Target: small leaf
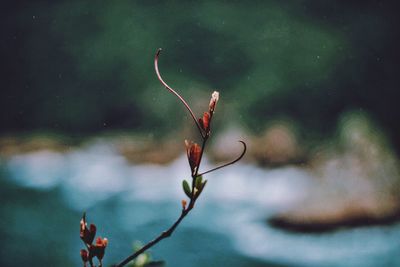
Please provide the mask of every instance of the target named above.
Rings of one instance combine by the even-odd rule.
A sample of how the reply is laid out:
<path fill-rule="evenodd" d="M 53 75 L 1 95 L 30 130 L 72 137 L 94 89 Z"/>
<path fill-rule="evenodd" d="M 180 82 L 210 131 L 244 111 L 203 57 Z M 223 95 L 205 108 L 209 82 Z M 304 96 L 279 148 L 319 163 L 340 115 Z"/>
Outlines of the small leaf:
<path fill-rule="evenodd" d="M 195 187 L 194 190 L 195 199 L 197 199 L 199 197 L 203 190 L 207 182 L 207 180 L 205 180 L 205 181 L 199 184 L 199 188 Z"/>
<path fill-rule="evenodd" d="M 198 189 L 200 189 L 202 184 L 202 176 L 197 176 L 195 182 L 195 187 Z"/>
<path fill-rule="evenodd" d="M 201 184 L 201 189 L 203 192 L 203 190 L 207 183 L 207 180 L 203 180 L 205 181 Z"/>
<path fill-rule="evenodd" d="M 200 190 L 199 188 L 200 192 L 203 191 L 204 188 L 207 182 L 207 180 L 205 180 L 201 185 L 201 186 Z"/>
<path fill-rule="evenodd" d="M 191 190 L 189 185 L 187 181 L 185 180 L 184 179 L 182 183 L 183 189 L 186 195 L 190 198 L 191 198 Z"/>

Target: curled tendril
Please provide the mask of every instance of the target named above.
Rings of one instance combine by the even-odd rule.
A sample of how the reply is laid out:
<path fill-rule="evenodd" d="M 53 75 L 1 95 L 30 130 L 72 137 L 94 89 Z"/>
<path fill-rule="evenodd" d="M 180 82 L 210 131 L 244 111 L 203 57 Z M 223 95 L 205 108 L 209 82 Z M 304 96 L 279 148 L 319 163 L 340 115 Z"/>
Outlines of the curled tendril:
<path fill-rule="evenodd" d="M 204 137 L 201 127 L 189 105 L 187 103 L 182 96 L 181 96 L 163 80 L 160 74 L 158 66 L 158 62 L 159 56 L 162 50 L 163 49 L 159 48 L 156 53 L 154 61 L 154 65 L 156 74 L 159 80 L 164 86 L 164 87 L 177 97 L 183 104 L 189 112 L 199 131 L 202 137 Z"/>
<path fill-rule="evenodd" d="M 245 155 L 247 148 L 247 146 L 245 142 L 241 140 L 237 141 L 243 144 L 243 150 L 241 154 L 234 160 L 230 162 L 226 163 L 222 165 L 206 171 L 197 175 L 197 176 L 201 176 L 203 175 L 217 170 L 228 166 L 233 164 L 237 162 Z"/>

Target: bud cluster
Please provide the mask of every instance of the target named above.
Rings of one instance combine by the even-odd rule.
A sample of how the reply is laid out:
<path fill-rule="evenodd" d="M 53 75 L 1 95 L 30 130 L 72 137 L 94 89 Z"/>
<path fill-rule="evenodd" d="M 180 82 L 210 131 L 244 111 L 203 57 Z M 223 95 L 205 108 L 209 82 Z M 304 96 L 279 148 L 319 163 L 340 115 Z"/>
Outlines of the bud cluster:
<path fill-rule="evenodd" d="M 84 266 L 86 267 L 88 262 L 91 267 L 95 266 L 93 263 L 93 258 L 96 256 L 99 261 L 99 267 L 103 266 L 102 265 L 102 260 L 104 256 L 106 247 L 108 243 L 108 239 L 99 237 L 97 238 L 95 243 L 93 244 L 95 237 L 97 228 L 94 224 L 90 224 L 88 229 L 87 225 L 85 213 L 84 213 L 80 222 L 80 238 L 84 243 L 87 249 L 81 249 L 80 253 Z"/>

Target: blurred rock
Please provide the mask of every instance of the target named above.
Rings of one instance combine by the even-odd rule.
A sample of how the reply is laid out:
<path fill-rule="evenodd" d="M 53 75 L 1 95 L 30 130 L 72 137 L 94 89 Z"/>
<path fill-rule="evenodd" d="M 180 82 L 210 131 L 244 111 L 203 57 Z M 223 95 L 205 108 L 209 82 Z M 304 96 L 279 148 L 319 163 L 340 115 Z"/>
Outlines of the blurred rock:
<path fill-rule="evenodd" d="M 114 147 L 131 163 L 150 163 L 163 164 L 171 162 L 185 151 L 184 142 L 177 143 L 183 139 L 171 138 L 165 138 L 161 140 L 156 140 L 151 136 L 144 136 L 124 134 L 112 134 L 107 135 L 76 140 L 70 140 L 63 137 L 39 135 L 28 135 L 24 137 L 4 136 L 0 138 L 0 157 L 6 158 L 15 155 L 44 150 L 58 152 L 66 152 L 78 148 L 83 145 L 98 142 L 109 144 Z"/>
<path fill-rule="evenodd" d="M 262 165 L 274 165 L 272 166 L 303 162 L 304 160 L 304 154 L 299 145 L 296 132 L 293 126 L 283 122 L 278 122 L 267 128 L 263 135 L 257 138 L 252 142 L 250 151 L 255 160 Z"/>
<path fill-rule="evenodd" d="M 339 133 L 339 149 L 334 150 L 330 148 L 322 149 L 314 156 L 309 171 L 312 184 L 303 198 L 298 200 L 295 205 L 271 218 L 269 222 L 273 225 L 289 229 L 303 231 L 314 231 L 335 229 L 342 226 L 384 223 L 398 219 L 400 215 L 400 176 L 399 161 L 381 131 L 363 113 L 352 113 L 343 116 Z"/>
<path fill-rule="evenodd" d="M 177 142 L 176 138 L 167 139 L 163 140 L 155 140 L 152 138 L 141 138 L 130 136 L 132 137 L 119 138 L 114 140 L 113 142 L 119 152 L 131 163 L 146 163 L 165 164 L 171 162 L 184 152 L 185 150 L 183 142 L 179 143 Z"/>
<path fill-rule="evenodd" d="M 0 138 L 0 157 L 8 157 L 12 155 L 19 154 L 28 153 L 34 151 L 43 150 L 47 150 L 61 152 L 65 152 L 71 148 L 70 141 L 65 142 L 65 140 L 61 141 L 62 138 L 58 137 L 54 137 L 46 136 L 41 135 L 41 136 L 18 137 L 12 136 L 4 136 Z"/>
<path fill-rule="evenodd" d="M 255 136 L 246 131 L 242 128 L 236 125 L 231 125 L 211 140 L 212 144 L 210 151 L 212 159 L 218 162 L 222 162 L 231 160 L 241 153 L 242 148 L 238 143 L 239 139 L 245 141 L 248 149 L 244 159 L 265 166 L 279 166 L 296 163 L 302 163 L 305 159 L 305 154 L 299 144 L 297 139 L 297 135 L 294 127 L 284 122 L 279 122 L 271 125 L 259 136 Z"/>

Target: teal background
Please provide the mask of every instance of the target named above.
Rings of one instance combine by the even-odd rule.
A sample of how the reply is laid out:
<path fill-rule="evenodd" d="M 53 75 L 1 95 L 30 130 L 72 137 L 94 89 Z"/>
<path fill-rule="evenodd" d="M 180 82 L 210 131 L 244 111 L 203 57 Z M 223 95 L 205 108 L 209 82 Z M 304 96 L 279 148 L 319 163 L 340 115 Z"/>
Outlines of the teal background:
<path fill-rule="evenodd" d="M 110 239 L 105 258 L 107 267 L 129 254 L 135 240 L 146 242 L 173 222 L 178 215 L 182 196 L 180 183 L 188 171 L 184 156 L 161 166 L 142 162 L 130 165 L 108 144 L 92 140 L 99 136 L 144 136 L 160 142 L 181 142 L 180 136 L 193 126 L 184 108 L 160 84 L 154 72 L 154 56 L 158 48 L 162 48 L 159 66 L 165 81 L 182 94 L 198 116 L 206 109 L 211 93 L 218 89 L 220 96 L 213 127 L 220 132 L 232 126 L 255 136 L 262 135 L 267 127 L 277 121 L 293 128 L 301 146 L 308 148 L 321 143 L 337 146 L 338 128 L 347 121 L 343 114 L 360 113 L 375 127 L 366 134 L 384 136 L 384 144 L 398 153 L 400 149 L 399 98 L 399 18 L 397 1 L 313 1 L 309 0 L 287 1 L 270 0 L 265 1 L 21 1 L 3 2 L 0 14 L 0 149 L 6 147 L 10 138 L 23 147 L 21 155 L 0 151 L 0 266 L 81 266 L 79 251 L 83 246 L 78 233 L 79 221 L 84 210 L 88 212 L 88 220 L 97 224 L 100 234 Z M 286 177 L 302 177 L 297 173 L 288 173 L 284 166 L 275 173 L 244 161 L 243 165 L 215 176 L 198 207 L 178 229 L 175 235 L 152 250 L 153 258 L 165 260 L 168 266 L 230 266 L 235 267 L 308 266 L 324 267 L 339 266 L 399 266 L 400 230 L 398 222 L 315 234 L 291 233 L 270 227 L 266 221 L 279 207 L 255 199 L 259 185 L 274 189 L 275 175 L 292 185 Z M 24 142 L 38 136 L 47 136 L 62 144 L 62 151 L 37 151 Z M 238 196 L 229 197 L 229 190 L 218 179 L 229 183 L 236 175 L 241 176 L 231 184 Z M 299 192 L 292 190 L 277 195 L 289 196 Z M 267 190 L 263 195 L 271 203 L 269 197 L 275 193 Z M 253 184 L 256 189 L 248 189 L 247 184 Z"/>

